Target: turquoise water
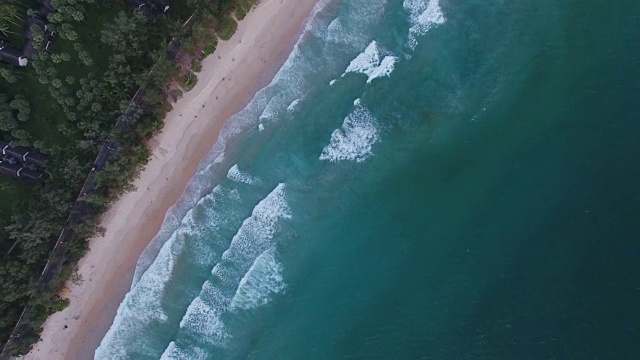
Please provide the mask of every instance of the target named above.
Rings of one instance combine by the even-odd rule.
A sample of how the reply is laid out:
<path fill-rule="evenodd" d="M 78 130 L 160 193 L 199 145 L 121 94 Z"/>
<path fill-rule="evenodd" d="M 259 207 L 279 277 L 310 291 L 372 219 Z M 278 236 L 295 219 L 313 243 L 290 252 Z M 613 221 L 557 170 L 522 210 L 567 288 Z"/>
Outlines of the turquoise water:
<path fill-rule="evenodd" d="M 101 359 L 640 359 L 640 249 L 638 242 L 640 211 L 639 122 L 640 6 L 637 1 L 557 0 L 490 1 L 462 0 L 345 0 L 319 3 L 300 41 L 272 83 L 230 122 L 178 204 L 169 213 L 162 229 L 140 260 L 132 288 L 95 356 Z"/>

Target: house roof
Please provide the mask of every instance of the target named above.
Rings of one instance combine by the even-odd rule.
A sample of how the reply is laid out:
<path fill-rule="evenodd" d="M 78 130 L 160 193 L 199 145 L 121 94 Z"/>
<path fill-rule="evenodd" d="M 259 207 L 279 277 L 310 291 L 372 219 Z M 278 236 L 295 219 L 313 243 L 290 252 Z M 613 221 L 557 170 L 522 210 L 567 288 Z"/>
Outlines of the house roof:
<path fill-rule="evenodd" d="M 30 180 L 37 180 L 43 176 L 43 174 L 39 171 L 35 171 L 27 169 L 28 168 L 21 167 L 17 172 L 17 176 L 23 179 Z"/>
<path fill-rule="evenodd" d="M 168 11 L 169 7 L 169 0 L 148 0 L 148 2 L 154 4 L 160 11 L 164 12 Z"/>
<path fill-rule="evenodd" d="M 12 164 L 6 162 L 0 161 L 0 174 L 2 174 L 17 177 L 18 175 L 18 171 L 22 168 L 18 165 Z"/>
<path fill-rule="evenodd" d="M 29 150 L 23 147 L 6 147 L 3 152 L 4 154 L 9 155 L 24 161 L 24 156 L 28 154 Z"/>
<path fill-rule="evenodd" d="M 17 160 L 18 161 L 24 163 L 35 165 L 39 167 L 44 167 L 47 160 L 48 160 L 48 156 L 45 155 L 33 150 L 22 147 L 12 147 L 8 142 L 4 141 L 0 141 L 0 155 L 4 155 Z"/>
<path fill-rule="evenodd" d="M 10 46 L 6 43 L 4 41 L 0 41 L 0 60 L 15 66 L 26 66 L 28 62 L 28 59 L 24 57 L 21 51 Z"/>
<path fill-rule="evenodd" d="M 45 155 L 41 154 L 40 153 L 32 151 L 26 154 L 25 154 L 24 158 L 26 162 L 40 167 L 43 167 L 48 159 L 49 158 Z"/>
<path fill-rule="evenodd" d="M 149 16 L 154 14 L 166 12 L 169 8 L 169 0 L 128 0 L 131 6 L 135 7 L 138 10 L 142 12 L 145 16 Z"/>

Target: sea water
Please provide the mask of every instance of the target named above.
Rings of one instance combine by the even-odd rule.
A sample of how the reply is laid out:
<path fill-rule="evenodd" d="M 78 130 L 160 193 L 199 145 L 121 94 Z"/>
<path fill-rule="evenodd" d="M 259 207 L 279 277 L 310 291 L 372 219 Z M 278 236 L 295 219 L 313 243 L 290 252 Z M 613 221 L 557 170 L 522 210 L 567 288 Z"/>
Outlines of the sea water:
<path fill-rule="evenodd" d="M 140 259 L 132 287 L 95 355 L 97 359 L 625 359 L 640 358 L 640 245 L 640 169 L 637 158 L 640 144 L 639 1 L 557 0 L 324 0 L 320 1 L 292 53 L 271 83 L 225 125 L 222 134 L 177 205 L 170 210 L 162 229 Z"/>

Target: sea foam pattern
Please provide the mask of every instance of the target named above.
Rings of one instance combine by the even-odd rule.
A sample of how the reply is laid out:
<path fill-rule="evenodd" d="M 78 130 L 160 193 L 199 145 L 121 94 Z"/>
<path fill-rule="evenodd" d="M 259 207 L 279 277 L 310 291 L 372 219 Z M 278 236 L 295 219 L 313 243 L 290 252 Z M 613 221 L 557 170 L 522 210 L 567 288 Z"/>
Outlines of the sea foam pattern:
<path fill-rule="evenodd" d="M 175 342 L 171 342 L 162 356 L 160 360 L 205 360 L 209 358 L 205 350 L 197 347 L 191 347 L 186 351 L 181 349 L 176 346 Z"/>
<path fill-rule="evenodd" d="M 230 180 L 241 183 L 250 184 L 255 184 L 259 182 L 259 180 L 251 175 L 245 172 L 243 172 L 239 169 L 238 164 L 234 164 L 229 170 L 227 176 Z"/>
<path fill-rule="evenodd" d="M 96 350 L 95 359 L 123 359 L 130 356 L 129 349 L 136 348 L 140 351 L 147 349 L 152 350 L 144 337 L 131 338 L 127 335 L 140 331 L 145 328 L 165 322 L 167 317 L 161 305 L 162 295 L 165 282 L 170 278 L 175 266 L 175 254 L 181 252 L 183 242 L 167 241 L 164 245 L 151 267 L 143 275 L 134 289 L 127 294 L 118 309 L 117 314 L 111 327 Z"/>
<path fill-rule="evenodd" d="M 205 345 L 225 348 L 231 336 L 227 331 L 222 315 L 231 310 L 234 297 L 239 293 L 248 301 L 237 300 L 238 308 L 266 303 L 267 297 L 274 292 L 281 291 L 284 285 L 281 279 L 281 269 L 275 261 L 273 254 L 268 251 L 274 244 L 274 236 L 278 230 L 280 220 L 292 218 L 285 194 L 285 186 L 282 182 L 274 190 L 255 206 L 251 216 L 245 220 L 232 240 L 228 249 L 223 253 L 221 261 L 216 264 L 211 272 L 213 279 L 205 282 L 200 293 L 189 306 L 180 324 L 180 334 Z M 169 354 L 189 350 L 181 349 L 179 339 L 165 350 L 164 358 L 170 359 Z M 260 290 L 255 284 L 265 284 L 273 283 Z M 254 302 L 247 300 L 251 295 Z"/>
<path fill-rule="evenodd" d="M 341 128 L 337 129 L 332 133 L 330 143 L 323 150 L 320 156 L 320 160 L 326 160 L 332 162 L 337 162 L 347 160 L 362 162 L 372 155 L 372 148 L 374 144 L 380 140 L 380 133 L 378 124 L 374 116 L 367 108 L 362 105 L 359 99 L 354 102 L 355 110 L 346 117 Z"/>
<path fill-rule="evenodd" d="M 147 341 L 148 337 L 140 336 L 159 326 L 171 326 L 166 313 L 166 287 L 175 286 L 174 271 L 177 263 L 188 264 L 195 268 L 210 267 L 217 257 L 221 256 L 224 249 L 221 249 L 218 233 L 220 228 L 226 227 L 235 222 L 239 224 L 238 215 L 234 209 L 228 209 L 222 214 L 220 210 L 231 202 L 241 208 L 243 203 L 237 191 L 218 185 L 206 196 L 198 201 L 194 207 L 189 210 L 171 236 L 163 245 L 154 261 L 133 286 L 120 305 L 113 323 L 96 351 L 95 359 L 127 358 L 143 353 L 151 356 L 157 349 Z"/>
<path fill-rule="evenodd" d="M 368 76 L 367 83 L 369 83 L 378 77 L 390 76 L 393 71 L 398 58 L 389 54 L 383 58 L 382 57 L 381 51 L 376 41 L 372 41 L 362 53 L 358 55 L 355 59 L 351 61 L 345 72 L 342 76 L 344 77 L 347 73 L 355 72 L 356 73 L 362 73 Z"/>
<path fill-rule="evenodd" d="M 230 235 L 222 239 L 216 229 L 210 229 L 204 236 L 217 246 L 213 252 L 214 247 L 203 242 L 194 245 L 189 243 L 193 231 L 199 232 L 199 227 L 216 227 L 218 222 L 226 221 L 228 214 L 221 212 L 189 225 L 191 214 L 202 210 L 199 201 L 226 178 L 235 181 L 242 180 L 238 173 L 248 175 L 242 166 L 234 168 L 234 149 L 230 145 L 239 142 L 247 131 L 266 130 L 270 134 L 281 118 L 290 118 L 297 110 L 296 99 L 304 99 L 312 85 L 309 80 L 324 76 L 326 82 L 344 70 L 344 61 L 332 61 L 338 53 L 350 59 L 371 42 L 370 29 L 383 18 L 385 1 L 355 0 L 345 3 L 349 10 L 344 16 L 330 25 L 336 18 L 331 7 L 324 8 L 332 1 L 320 0 L 317 5 L 299 40 L 285 63 L 268 86 L 259 91 L 248 106 L 225 123 L 218 139 L 178 204 L 170 210 L 161 231 L 139 261 L 129 298 L 154 297 L 158 311 L 148 315 L 149 321 L 135 321 L 148 309 L 140 309 L 140 315 L 125 299 L 109 333 L 101 345 L 104 359 L 130 358 L 134 355 L 143 354 L 155 359 L 164 350 L 168 358 L 200 358 L 197 346 L 183 342 L 185 335 L 198 339 L 206 338 L 210 333 L 212 341 L 204 340 L 202 348 L 211 343 L 225 343 L 229 336 L 222 320 L 232 307 L 236 312 L 268 300 L 285 286 L 280 280 L 282 267 L 266 251 L 274 247 L 273 237 L 281 220 L 292 216 L 284 198 L 284 185 L 277 187 L 270 195 L 272 200 L 282 199 L 284 207 L 277 206 L 277 201 L 258 204 L 250 218 L 246 219 L 229 245 Z M 186 297 L 188 306 L 181 307 L 182 312 L 162 310 L 166 305 L 165 291 L 172 288 L 176 280 L 171 278 L 177 261 L 179 270 L 193 265 L 186 253 L 201 249 L 197 254 L 206 272 L 213 267 L 212 278 L 203 285 L 200 281 Z M 168 340 L 153 351 L 145 351 L 146 342 L 155 336 L 148 331 L 150 327 L 171 331 L 180 328 L 174 342 L 167 348 Z M 260 276 L 265 276 L 274 282 L 270 285 L 259 289 L 256 285 Z M 323 41 L 322 52 L 317 52 L 304 44 L 316 41 Z M 237 206 L 240 213 L 245 214 L 251 208 Z M 231 229 L 235 229 L 246 215 L 242 215 Z M 254 299 L 254 302 L 241 302 L 242 297 Z M 155 277 L 159 281 L 154 285 L 148 282 Z M 262 231 L 257 230 L 260 224 L 265 225 Z M 170 321 L 162 322 L 168 315 Z M 267 181 L 261 174 L 260 181 Z M 237 193 L 230 192 L 228 198 Z"/>
<path fill-rule="evenodd" d="M 409 31 L 409 39 L 408 46 L 414 50 L 418 42 L 416 37 L 423 35 L 434 27 L 445 23 L 446 19 L 439 5 L 439 0 L 404 0 L 403 6 L 409 13 L 410 21 L 412 25 Z"/>
<path fill-rule="evenodd" d="M 286 287 L 282 274 L 283 269 L 281 264 L 276 260 L 275 253 L 275 248 L 272 247 L 264 252 L 259 256 L 246 274 L 242 279 L 234 296 L 231 302 L 230 309 L 233 310 L 242 309 L 246 310 L 256 308 L 266 304 L 270 301 L 270 297 L 274 294 L 281 293 Z"/>

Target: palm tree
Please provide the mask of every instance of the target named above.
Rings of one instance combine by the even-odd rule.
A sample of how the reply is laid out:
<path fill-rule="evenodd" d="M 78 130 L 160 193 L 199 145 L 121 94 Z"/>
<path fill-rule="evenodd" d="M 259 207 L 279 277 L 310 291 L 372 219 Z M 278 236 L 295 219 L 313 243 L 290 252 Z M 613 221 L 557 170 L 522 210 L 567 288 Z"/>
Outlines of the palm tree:
<path fill-rule="evenodd" d="M 18 26 L 21 25 L 13 20 L 23 20 L 19 15 L 18 9 L 15 5 L 7 3 L 3 3 L 5 4 L 0 4 L 0 31 L 6 36 L 10 33 L 16 34 L 17 33 L 9 31 L 9 29 L 11 24 Z"/>

